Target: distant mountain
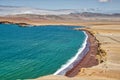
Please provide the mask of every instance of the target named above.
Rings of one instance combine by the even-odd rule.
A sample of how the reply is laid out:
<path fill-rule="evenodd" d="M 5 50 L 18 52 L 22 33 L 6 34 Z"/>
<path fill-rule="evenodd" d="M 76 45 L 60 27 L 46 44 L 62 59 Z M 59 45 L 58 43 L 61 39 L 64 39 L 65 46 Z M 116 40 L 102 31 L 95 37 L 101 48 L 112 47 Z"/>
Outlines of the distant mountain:
<path fill-rule="evenodd" d="M 82 9 L 66 9 L 52 10 L 43 9 L 33 8 L 25 7 L 11 6 L 6 6 L 0 5 L 0 14 L 1 16 L 8 15 L 24 14 L 29 14 L 44 15 L 65 15 L 73 13 L 74 14 L 86 12 L 88 12 L 97 13 L 95 12 L 99 13 L 103 13 L 103 11 L 98 8 L 94 9 L 93 8 L 87 9 L 86 8 Z M 84 13 L 86 14 L 88 13 Z"/>
<path fill-rule="evenodd" d="M 15 17 L 23 17 L 32 19 L 45 20 L 76 20 L 74 21 L 82 20 L 86 20 L 84 21 L 89 20 L 112 20 L 113 18 L 117 20 L 120 19 L 120 13 L 111 13 L 113 14 L 102 13 L 102 10 L 100 13 L 100 9 L 91 9 L 93 8 L 89 9 L 67 9 L 51 10 L 43 9 L 33 8 L 25 7 L 9 6 L 0 6 L 0 16 L 4 16 Z"/>
<path fill-rule="evenodd" d="M 72 10 L 68 9 L 64 10 L 65 9 L 58 10 L 54 10 L 40 9 L 33 8 L 25 7 L 15 7 L 11 6 L 13 7 L 9 6 L 0 6 L 0 15 L 10 15 L 23 14 L 33 14 L 46 15 L 57 15 L 68 14 L 76 12 L 76 10 Z"/>
<path fill-rule="evenodd" d="M 113 17 L 111 16 L 116 17 L 120 17 L 120 13 L 107 14 L 105 13 L 97 13 L 87 12 L 84 12 L 80 13 L 71 13 L 71 15 L 77 15 L 87 17 Z"/>

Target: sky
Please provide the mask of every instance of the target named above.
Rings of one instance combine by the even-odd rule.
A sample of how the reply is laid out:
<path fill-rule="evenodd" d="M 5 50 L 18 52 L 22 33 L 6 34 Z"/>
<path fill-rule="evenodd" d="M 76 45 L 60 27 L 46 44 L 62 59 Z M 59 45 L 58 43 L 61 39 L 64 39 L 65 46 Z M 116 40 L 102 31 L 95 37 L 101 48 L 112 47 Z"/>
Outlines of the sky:
<path fill-rule="evenodd" d="M 83 9 L 88 8 L 86 9 L 91 8 L 97 9 L 95 8 L 97 8 L 105 10 L 120 10 L 120 0 L 0 0 L 0 5 L 11 6 L 21 6 L 30 7 L 44 9 Z"/>

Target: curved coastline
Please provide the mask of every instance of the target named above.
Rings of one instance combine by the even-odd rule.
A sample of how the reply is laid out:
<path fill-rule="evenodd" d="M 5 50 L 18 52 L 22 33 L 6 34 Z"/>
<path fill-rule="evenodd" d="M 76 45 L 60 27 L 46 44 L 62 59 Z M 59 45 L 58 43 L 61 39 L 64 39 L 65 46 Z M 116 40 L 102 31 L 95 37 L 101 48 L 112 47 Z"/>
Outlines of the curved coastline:
<path fill-rule="evenodd" d="M 106 21 L 102 20 L 104 21 L 95 21 L 91 22 L 93 21 L 81 22 L 80 21 L 77 23 L 73 22 L 63 23 L 65 22 L 56 23 L 58 22 L 50 23 L 46 22 L 38 23 L 40 22 L 34 23 L 36 22 L 29 22 L 31 21 L 27 22 L 27 21 L 24 23 L 29 23 L 31 25 L 36 25 L 34 26 L 43 25 L 57 25 L 57 24 L 62 25 L 66 25 L 70 26 L 68 25 L 76 26 L 74 25 L 81 26 L 85 26 L 84 30 L 82 31 L 89 31 L 90 33 L 92 32 L 96 32 L 91 34 L 98 34 L 93 36 L 96 38 L 97 38 L 97 39 L 100 44 L 99 44 L 98 44 L 102 49 L 104 49 L 102 50 L 107 49 L 106 53 L 110 53 L 109 54 L 104 56 L 108 57 L 112 55 L 114 56 L 109 59 L 107 59 L 107 63 L 109 61 L 110 63 L 109 65 L 107 64 L 107 71 L 105 68 L 101 68 L 98 64 L 98 67 L 96 64 L 95 66 L 97 66 L 97 67 L 96 71 L 99 72 L 96 76 L 93 72 L 94 71 L 89 71 L 93 74 L 92 75 L 88 77 L 89 72 L 88 74 L 87 72 L 84 76 L 81 76 L 82 71 L 80 66 L 78 70 L 79 72 L 79 74 L 75 75 L 73 79 L 77 80 L 81 79 L 85 80 L 83 79 L 87 79 L 90 80 L 88 79 L 94 80 L 101 79 L 101 75 L 102 77 L 106 77 L 102 79 L 108 80 L 113 79 L 117 80 L 115 79 L 120 79 L 119 73 L 117 72 L 119 72 L 119 68 L 117 69 L 115 69 L 119 66 L 115 64 L 115 67 L 112 62 L 113 62 L 114 58 L 116 59 L 116 64 L 119 60 L 118 55 L 119 57 L 119 51 L 118 51 L 119 49 L 118 44 L 113 43 L 116 41 L 110 39 L 109 41 L 110 44 L 103 43 L 108 37 L 108 36 L 112 38 L 114 38 L 117 36 L 112 36 L 114 35 L 118 34 L 119 28 L 118 30 L 119 26 L 119 20 L 118 22 L 112 21 Z M 42 79 L 41 77 L 34 79 L 37 80 L 41 80 L 45 79 L 44 80 L 51 79 L 58 80 L 56 79 L 66 80 L 64 79 L 69 80 L 69 79 L 71 80 L 71 78 L 67 77 L 69 78 L 62 76 L 54 76 L 48 75 L 48 77 L 46 76 L 45 75 Z M 19 22 L 20 20 L 19 21 L 13 20 L 11 18 L 11 20 L 7 18 L 7 19 L 4 20 L 7 21 L 15 23 Z M 80 63 L 84 62 L 85 59 L 89 56 L 91 55 L 87 54 L 86 55 L 80 62 Z M 108 35 L 105 37 L 101 35 L 106 34 Z M 69 73 L 72 73 L 70 72 L 65 75 L 69 76 Z M 113 47 L 109 47 L 110 45 L 114 45 Z M 111 25 L 112 29 L 109 28 Z M 116 54 L 111 54 L 114 52 Z M 114 34 L 112 35 L 111 35 L 112 32 Z M 102 66 L 105 66 L 103 63 Z M 82 29 L 78 29 L 76 30 L 80 30 Z M 102 47 L 99 45 L 103 45 Z M 75 70 L 76 65 L 74 68 Z M 102 69 L 103 71 L 101 74 Z M 95 29 L 92 28 L 95 27 Z M 103 28 L 107 27 L 106 28 L 106 29 Z M 112 28 L 115 27 L 115 29 Z M 88 68 L 90 67 L 88 66 L 87 66 Z M 89 26 L 91 27 L 86 27 Z M 96 50 L 98 49 L 97 47 Z M 87 67 L 82 67 L 85 68 Z M 1 21 L 3 21 L 2 19 Z M 23 20 L 22 22 L 24 22 Z M 89 62 L 91 62 L 90 60 Z M 77 79 L 76 77 L 77 75 Z M 85 71 L 86 73 L 86 70 Z"/>
<path fill-rule="evenodd" d="M 90 32 L 86 30 L 82 29 L 78 29 L 84 31 L 85 31 L 88 36 L 88 38 L 87 42 L 89 46 L 87 48 L 89 49 L 85 56 L 83 56 L 83 58 L 70 70 L 66 72 L 65 76 L 72 77 L 76 76 L 80 71 L 81 73 L 81 69 L 84 68 L 92 67 L 93 66 L 98 65 L 98 59 L 96 59 L 96 54 L 97 56 L 99 46 L 98 41 L 94 35 Z M 84 50 L 83 53 L 81 54 L 84 54 Z"/>
<path fill-rule="evenodd" d="M 86 37 L 83 44 L 81 45 L 84 47 L 79 48 L 78 51 L 75 56 L 74 56 L 70 59 L 68 60 L 66 64 L 62 65 L 61 68 L 60 68 L 52 75 L 66 75 L 64 76 L 73 77 L 77 75 L 77 74 L 74 75 L 73 73 L 72 76 L 71 75 L 72 72 L 71 71 L 76 68 L 77 65 L 79 65 L 79 63 L 84 62 L 83 60 L 89 52 L 90 50 L 91 44 L 89 35 L 93 35 L 91 33 L 86 30 L 82 29 L 81 29 L 84 33 L 86 36 Z M 82 68 L 79 68 L 79 72 L 80 70 Z M 12 23 L 7 23 L 10 24 Z M 95 38 L 94 35 L 93 37 Z M 83 68 L 85 68 L 84 66 Z"/>
<path fill-rule="evenodd" d="M 70 69 L 75 68 L 73 67 L 79 63 L 79 60 L 80 62 L 85 55 L 86 55 L 89 50 L 89 47 L 90 45 L 88 41 L 88 36 L 86 32 L 84 31 L 83 31 L 86 36 L 86 37 L 82 45 L 83 46 L 79 48 L 78 51 L 75 56 L 74 56 L 70 59 L 68 60 L 66 64 L 62 65 L 61 68 L 60 68 L 52 75 L 65 75 L 67 71 L 72 70 Z"/>
<path fill-rule="evenodd" d="M 62 66 L 60 69 L 58 69 L 54 74 L 54 75 L 65 75 L 67 71 L 68 71 L 71 69 L 84 57 L 85 54 L 80 54 L 83 53 L 84 50 L 88 44 L 87 41 L 88 40 L 88 36 L 85 31 L 82 31 L 85 34 L 85 38 L 84 41 L 82 45 L 81 48 L 79 48 L 75 56 L 72 57 L 71 59 L 69 59 L 66 64 Z M 10 24 L 9 22 L 8 24 Z M 60 70 L 60 73 L 59 70 Z M 80 55 L 82 55 L 80 56 Z M 86 50 L 87 51 L 87 50 Z M 86 52 L 87 53 L 87 52 Z"/>

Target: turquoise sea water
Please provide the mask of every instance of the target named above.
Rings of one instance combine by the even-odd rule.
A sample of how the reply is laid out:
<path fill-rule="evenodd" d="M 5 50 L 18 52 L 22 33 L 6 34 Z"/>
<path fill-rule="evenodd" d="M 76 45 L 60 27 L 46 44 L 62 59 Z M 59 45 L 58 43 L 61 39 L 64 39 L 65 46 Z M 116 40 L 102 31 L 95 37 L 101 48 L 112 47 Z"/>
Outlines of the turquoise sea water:
<path fill-rule="evenodd" d="M 52 74 L 56 72 L 63 64 L 67 64 L 65 63 L 74 56 L 75 56 L 79 49 L 83 43 L 86 37 L 84 33 L 85 32 L 73 30 L 73 27 L 71 26 L 48 26 L 34 27 L 28 26 L 30 27 L 24 27 L 24 28 L 17 25 L 9 24 L 0 24 L 0 80 L 7 80 L 26 79 L 31 79 L 46 75 Z"/>

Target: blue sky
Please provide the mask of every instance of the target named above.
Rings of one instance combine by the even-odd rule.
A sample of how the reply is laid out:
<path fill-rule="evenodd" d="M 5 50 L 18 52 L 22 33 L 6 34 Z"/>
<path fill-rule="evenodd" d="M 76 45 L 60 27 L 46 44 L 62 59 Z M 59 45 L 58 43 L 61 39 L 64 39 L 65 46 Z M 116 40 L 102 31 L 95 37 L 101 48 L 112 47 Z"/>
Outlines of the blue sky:
<path fill-rule="evenodd" d="M 0 5 L 15 6 L 22 6 L 31 7 L 43 9 L 75 9 L 90 8 L 98 8 L 107 10 L 111 9 L 112 10 L 120 10 L 120 0 L 0 0 Z"/>

